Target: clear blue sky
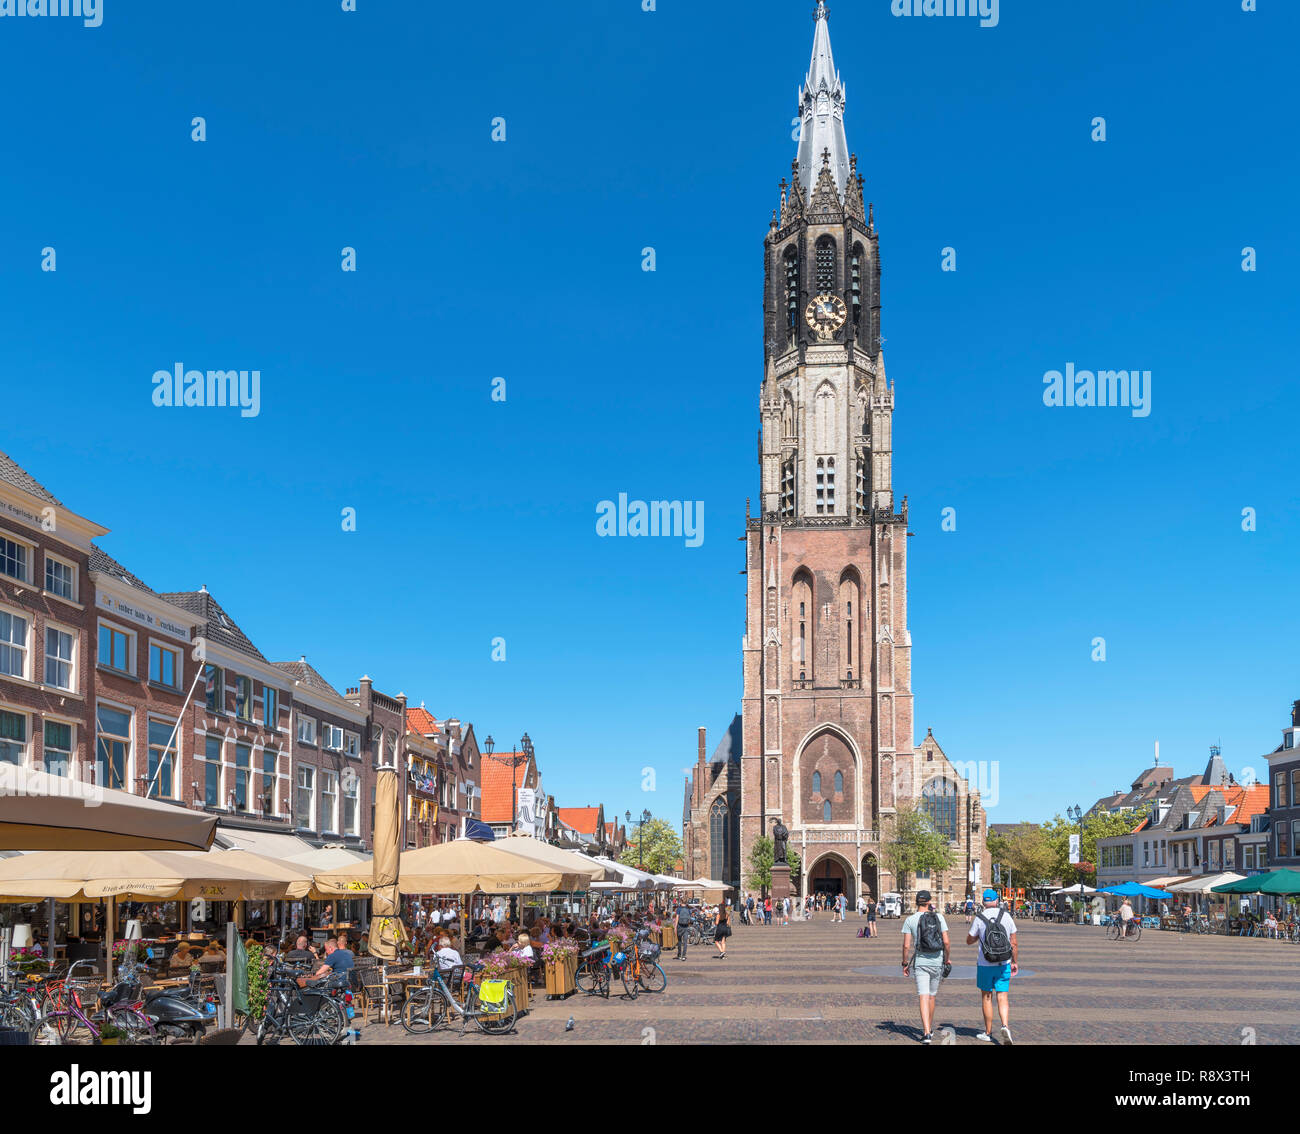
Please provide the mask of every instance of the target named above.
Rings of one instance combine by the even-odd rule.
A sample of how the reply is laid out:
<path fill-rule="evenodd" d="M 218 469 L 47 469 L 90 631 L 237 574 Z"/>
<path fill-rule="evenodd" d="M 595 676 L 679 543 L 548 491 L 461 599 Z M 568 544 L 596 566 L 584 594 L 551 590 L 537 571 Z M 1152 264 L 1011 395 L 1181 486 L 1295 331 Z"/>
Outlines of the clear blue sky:
<path fill-rule="evenodd" d="M 658 0 L 478 3 L 224 4 L 107 0 L 101 28 L 62 19 L 0 19 L 0 326 L 4 448 L 70 506 L 114 529 L 104 546 L 158 590 L 208 586 L 272 659 L 307 657 L 340 689 L 361 675 L 506 742 L 528 729 L 556 800 L 677 816 L 699 724 L 716 740 L 740 703 L 744 499 L 756 495 L 762 239 L 794 151 L 790 124 L 812 44 L 811 0 Z M 847 127 L 881 231 L 887 371 L 896 385 L 895 488 L 911 497 L 910 604 L 918 740 L 929 725 L 954 759 L 1000 761 L 998 820 L 1045 817 L 1126 783 L 1160 750 L 1181 774 L 1200 769 L 1217 739 L 1230 769 L 1260 768 L 1300 688 L 1295 659 L 1297 200 L 1294 51 L 1300 6 L 1269 0 L 1247 15 L 1236 0 L 1160 4 L 1003 2 L 996 29 L 960 19 L 893 18 L 887 0 L 838 0 L 830 27 L 848 92 Z M 261 370 L 261 416 L 153 406 L 151 374 L 175 365 Z M 1154 412 L 1044 408 L 1041 376 L 1066 365 L 1152 370 Z M 705 544 L 595 537 L 596 502 L 618 496 L 705 501 Z M 339 271 L 343 246 L 357 248 L 359 272 Z M 1240 271 L 1243 246 L 1258 248 L 1258 272 Z M 208 142 L 190 141 L 192 116 L 207 118 Z M 940 272 L 942 247 L 957 248 L 958 272 Z M 1258 509 L 1258 532 L 1241 532 L 1241 508 Z M 39 271 L 44 246 L 57 248 L 57 273 Z M 1089 140 L 1096 115 L 1108 119 L 1108 142 Z M 940 531 L 942 508 L 957 508 L 958 531 Z M 640 791 L 644 766 L 658 770 L 657 793 Z M 641 271 L 643 247 L 657 249 L 658 272 Z M 1089 659 L 1094 636 L 1107 639 L 1106 663 Z M 357 509 L 358 532 L 340 530 L 344 507 Z M 506 118 L 507 142 L 490 140 L 493 117 Z M 506 403 L 489 399 L 495 376 L 507 379 Z"/>

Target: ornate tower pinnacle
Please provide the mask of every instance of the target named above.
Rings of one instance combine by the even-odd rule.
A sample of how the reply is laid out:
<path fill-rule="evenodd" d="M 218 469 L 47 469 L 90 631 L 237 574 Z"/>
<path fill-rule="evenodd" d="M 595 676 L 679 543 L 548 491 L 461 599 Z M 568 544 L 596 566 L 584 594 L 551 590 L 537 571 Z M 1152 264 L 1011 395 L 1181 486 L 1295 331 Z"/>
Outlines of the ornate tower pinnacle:
<path fill-rule="evenodd" d="M 830 150 L 830 165 L 838 192 L 842 200 L 849 175 L 849 155 L 843 121 L 846 92 L 839 73 L 835 68 L 828 23 L 829 11 L 824 2 L 819 2 L 815 14 L 816 28 L 810 68 L 799 97 L 799 112 L 801 124 L 798 164 L 801 182 L 810 189 L 815 187 L 823 153 Z"/>

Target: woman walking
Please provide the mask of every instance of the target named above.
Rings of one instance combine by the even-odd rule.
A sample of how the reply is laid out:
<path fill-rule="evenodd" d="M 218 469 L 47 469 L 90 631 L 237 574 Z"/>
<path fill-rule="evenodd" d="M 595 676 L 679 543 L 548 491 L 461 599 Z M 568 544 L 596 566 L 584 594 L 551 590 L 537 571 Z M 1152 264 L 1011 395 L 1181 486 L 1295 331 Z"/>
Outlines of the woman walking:
<path fill-rule="evenodd" d="M 725 905 L 720 904 L 716 910 L 714 920 L 714 942 L 718 950 L 717 958 L 726 958 L 726 941 L 732 932 L 729 922 L 728 910 Z"/>

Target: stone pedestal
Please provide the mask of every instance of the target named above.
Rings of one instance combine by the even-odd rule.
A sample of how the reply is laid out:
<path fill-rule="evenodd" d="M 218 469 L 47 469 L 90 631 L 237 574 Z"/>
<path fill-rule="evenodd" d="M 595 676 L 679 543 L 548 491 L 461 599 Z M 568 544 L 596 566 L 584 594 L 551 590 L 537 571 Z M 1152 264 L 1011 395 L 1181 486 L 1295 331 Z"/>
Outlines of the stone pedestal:
<path fill-rule="evenodd" d="M 778 902 L 793 894 L 790 876 L 790 869 L 788 865 L 781 864 L 772 866 L 772 897 L 774 902 Z"/>

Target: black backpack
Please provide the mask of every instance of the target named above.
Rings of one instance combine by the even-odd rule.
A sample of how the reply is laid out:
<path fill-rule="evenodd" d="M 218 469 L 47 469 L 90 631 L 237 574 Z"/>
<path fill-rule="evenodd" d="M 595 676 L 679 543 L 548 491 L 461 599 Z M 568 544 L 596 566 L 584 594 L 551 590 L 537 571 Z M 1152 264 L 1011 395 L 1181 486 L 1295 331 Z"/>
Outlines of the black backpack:
<path fill-rule="evenodd" d="M 993 964 L 1004 964 L 1011 960 L 1013 954 L 1009 935 L 1001 923 L 1005 910 L 999 910 L 996 918 L 991 921 L 986 917 L 983 911 L 977 911 L 976 915 L 985 926 L 981 947 L 985 959 Z"/>
<path fill-rule="evenodd" d="M 942 953 L 944 947 L 940 920 L 937 914 L 927 911 L 921 915 L 918 926 L 917 943 L 917 952 L 927 954 Z"/>

